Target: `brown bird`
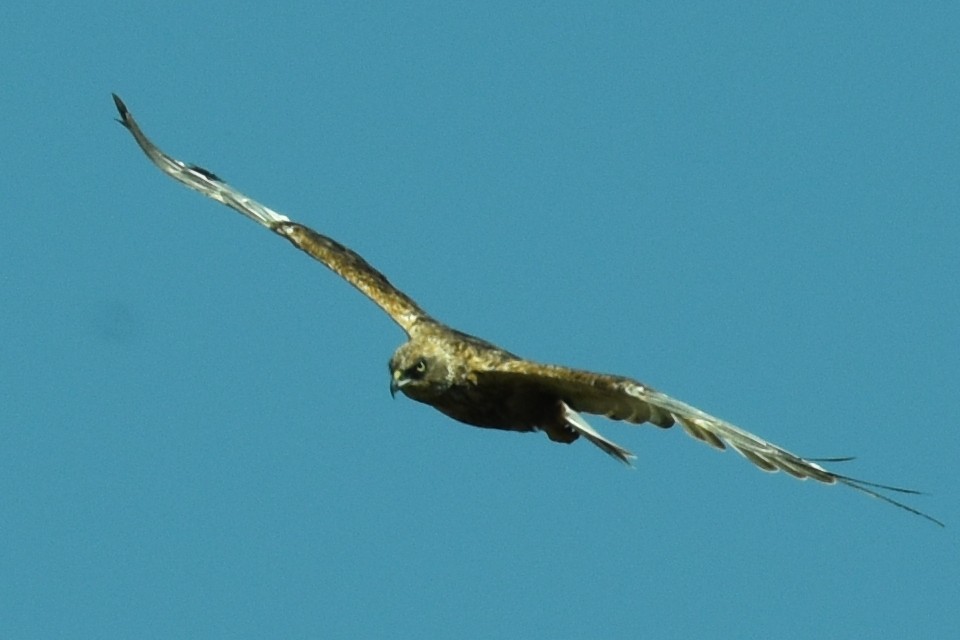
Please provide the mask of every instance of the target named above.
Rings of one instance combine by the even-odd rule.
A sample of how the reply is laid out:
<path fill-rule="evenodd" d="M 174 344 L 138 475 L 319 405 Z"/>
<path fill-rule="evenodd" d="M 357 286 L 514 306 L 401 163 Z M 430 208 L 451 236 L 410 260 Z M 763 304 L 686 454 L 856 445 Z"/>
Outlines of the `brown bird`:
<path fill-rule="evenodd" d="M 806 459 L 632 379 L 537 363 L 517 356 L 490 343 L 451 328 L 428 315 L 412 299 L 390 283 L 385 276 L 349 248 L 245 196 L 206 169 L 177 160 L 163 152 L 146 137 L 118 95 L 113 97 L 121 119 L 147 157 L 165 174 L 240 213 L 282 237 L 342 277 L 376 303 L 406 332 L 409 340 L 399 347 L 389 361 L 391 394 L 399 391 L 412 399 L 431 406 L 458 421 L 478 427 L 523 432 L 542 431 L 554 442 L 571 443 L 582 436 L 619 461 L 630 464 L 634 454 L 601 435 L 582 418 L 581 413 L 602 415 L 613 420 L 653 424 L 664 429 L 678 424 L 694 437 L 720 450 L 729 446 L 766 472 L 784 471 L 800 479 L 810 478 L 826 484 L 843 484 L 943 526 L 940 521 L 879 491 L 913 494 L 917 491 L 863 481 L 827 470 L 819 462 L 840 462 L 850 458 Z"/>

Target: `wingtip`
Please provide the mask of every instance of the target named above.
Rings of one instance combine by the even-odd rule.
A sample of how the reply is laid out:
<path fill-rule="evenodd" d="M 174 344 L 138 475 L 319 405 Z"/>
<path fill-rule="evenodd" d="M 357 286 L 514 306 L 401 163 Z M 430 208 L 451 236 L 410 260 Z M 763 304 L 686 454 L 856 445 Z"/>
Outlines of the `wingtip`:
<path fill-rule="evenodd" d="M 125 104 L 117 94 L 111 93 L 113 99 L 116 107 L 121 117 L 117 121 L 129 129 L 128 119 L 129 121 L 129 112 Z"/>

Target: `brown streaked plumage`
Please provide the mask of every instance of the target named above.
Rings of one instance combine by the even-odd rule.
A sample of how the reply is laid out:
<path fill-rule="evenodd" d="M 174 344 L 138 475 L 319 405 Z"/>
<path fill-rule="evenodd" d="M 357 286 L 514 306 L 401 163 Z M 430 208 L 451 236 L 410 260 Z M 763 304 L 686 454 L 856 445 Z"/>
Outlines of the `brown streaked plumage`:
<path fill-rule="evenodd" d="M 918 494 L 912 490 L 867 482 L 833 472 L 818 464 L 826 460 L 805 459 L 737 427 L 628 378 L 542 364 L 523 359 L 488 342 L 452 329 L 432 318 L 359 255 L 339 243 L 243 195 L 208 170 L 176 160 L 159 149 L 146 137 L 120 98 L 113 96 L 121 121 L 153 164 L 172 178 L 232 208 L 284 238 L 344 278 L 384 310 L 408 334 L 408 340 L 397 349 L 389 361 L 391 392 L 402 391 L 406 396 L 429 405 L 460 422 L 480 427 L 521 432 L 544 431 L 551 440 L 568 444 L 582 436 L 608 454 L 629 465 L 634 455 L 601 435 L 584 420 L 580 412 L 605 416 L 613 420 L 652 424 L 666 429 L 677 423 L 690 434 L 718 449 L 732 448 L 764 471 L 785 471 L 800 479 L 810 478 L 828 484 L 841 483 L 943 526 L 942 522 L 880 492 Z"/>

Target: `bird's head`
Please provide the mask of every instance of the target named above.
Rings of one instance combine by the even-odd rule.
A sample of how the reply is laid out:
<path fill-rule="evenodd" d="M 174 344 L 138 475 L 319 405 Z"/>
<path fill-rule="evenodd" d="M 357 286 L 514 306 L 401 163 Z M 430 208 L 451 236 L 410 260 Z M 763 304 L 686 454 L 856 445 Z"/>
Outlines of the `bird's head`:
<path fill-rule="evenodd" d="M 398 390 L 416 401 L 427 402 L 445 392 L 452 385 L 452 377 L 448 354 L 436 345 L 419 341 L 410 341 L 400 346 L 389 361 L 391 395 L 395 395 Z"/>

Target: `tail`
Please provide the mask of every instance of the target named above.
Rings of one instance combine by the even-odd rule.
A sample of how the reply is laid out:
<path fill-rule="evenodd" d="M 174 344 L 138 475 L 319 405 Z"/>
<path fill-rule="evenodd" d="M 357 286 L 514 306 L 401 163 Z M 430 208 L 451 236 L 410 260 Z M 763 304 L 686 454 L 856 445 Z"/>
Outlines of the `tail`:
<path fill-rule="evenodd" d="M 565 403 L 561 402 L 563 417 L 567 425 L 609 455 L 629 466 L 633 466 L 632 461 L 637 457 L 624 448 L 605 438 L 589 425 L 582 416 L 572 409 Z"/>

